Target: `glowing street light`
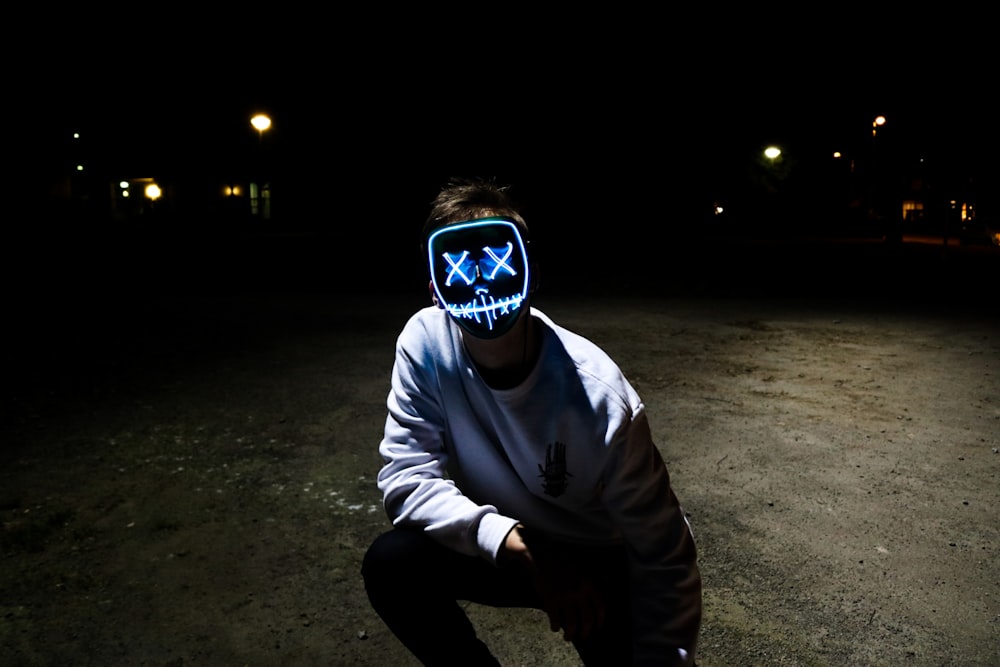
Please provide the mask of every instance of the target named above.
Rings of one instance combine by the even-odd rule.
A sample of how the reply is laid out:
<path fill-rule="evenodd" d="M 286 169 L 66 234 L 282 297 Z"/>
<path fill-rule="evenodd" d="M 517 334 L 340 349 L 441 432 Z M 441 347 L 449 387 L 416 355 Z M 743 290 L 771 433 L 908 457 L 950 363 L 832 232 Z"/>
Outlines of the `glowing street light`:
<path fill-rule="evenodd" d="M 768 146 L 764 151 L 764 156 L 773 161 L 778 158 L 781 154 L 781 150 L 777 147 L 773 146 Z"/>
<path fill-rule="evenodd" d="M 259 137 L 262 141 L 262 134 L 271 127 L 271 120 L 266 114 L 257 114 L 251 118 L 250 122 L 253 127 L 258 131 Z"/>
<path fill-rule="evenodd" d="M 884 115 L 876 115 L 872 122 L 872 129 L 871 154 L 868 179 L 869 185 L 869 215 L 875 219 L 880 219 L 885 206 L 884 199 L 886 195 L 884 184 L 883 166 L 880 159 L 880 142 L 876 138 L 877 132 L 880 127 L 886 124 L 887 120 Z M 886 235 L 894 240 L 901 240 L 902 236 L 899 224 L 900 220 L 893 219 L 893 223 Z"/>
<path fill-rule="evenodd" d="M 258 163 L 256 169 L 261 181 L 261 185 L 255 180 L 250 183 L 250 196 L 251 214 L 255 216 L 261 213 L 265 219 L 270 218 L 270 190 L 265 178 L 264 149 L 262 142 L 263 133 L 271 127 L 271 119 L 265 114 L 256 114 L 251 119 L 251 124 L 258 132 L 259 139 L 258 144 L 258 154 L 256 158 Z"/>

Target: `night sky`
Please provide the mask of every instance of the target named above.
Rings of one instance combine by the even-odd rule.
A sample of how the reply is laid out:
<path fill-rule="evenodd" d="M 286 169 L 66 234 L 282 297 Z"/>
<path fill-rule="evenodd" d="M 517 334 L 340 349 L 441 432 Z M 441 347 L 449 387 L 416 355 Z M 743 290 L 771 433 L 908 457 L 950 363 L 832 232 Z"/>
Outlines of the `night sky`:
<path fill-rule="evenodd" d="M 981 210 L 996 208 L 998 135 L 990 102 L 995 60 L 968 30 L 953 41 L 942 22 L 831 27 L 825 34 L 785 26 L 768 32 L 734 15 L 723 28 L 707 21 L 631 15 L 465 17 L 465 31 L 429 15 L 339 16 L 333 21 L 279 11 L 251 24 L 236 22 L 227 33 L 184 16 L 169 29 L 141 31 L 138 24 L 106 34 L 71 31 L 46 34 L 48 60 L 18 70 L 7 86 L 15 92 L 13 144 L 25 146 L 23 203 L 30 210 L 36 191 L 82 152 L 100 174 L 208 180 L 265 165 L 274 186 L 275 226 L 323 231 L 330 238 L 346 232 L 396 255 L 413 245 L 430 200 L 449 175 L 486 175 L 511 184 L 526 214 L 550 245 L 586 227 L 632 247 L 661 242 L 677 229 L 698 229 L 715 198 L 735 199 L 766 144 L 779 144 L 805 192 L 824 183 L 833 149 L 862 157 L 871 146 L 871 120 L 882 113 L 889 121 L 879 134 L 880 151 L 898 161 L 934 165 L 935 187 L 972 182 Z M 274 126 L 260 140 L 248 120 L 257 110 L 270 114 Z M 969 16 L 957 17 L 962 26 L 979 22 Z M 74 130 L 83 133 L 77 146 L 68 138 Z M 38 226 L 28 211 L 23 225 Z"/>
<path fill-rule="evenodd" d="M 789 22 L 771 27 L 766 11 L 744 16 L 689 16 L 671 22 L 631 13 L 558 17 L 496 15 L 458 17 L 481 31 L 471 39 L 457 26 L 437 25 L 435 15 L 394 15 L 394 21 L 376 23 L 377 11 L 328 22 L 276 8 L 252 25 L 235 21 L 220 33 L 217 17 L 138 17 L 122 30 L 47 32 L 45 63 L 28 61 L 13 74 L 15 113 L 23 110 L 37 161 L 59 156 L 67 131 L 83 131 L 86 149 L 110 167 L 133 171 L 211 172 L 231 169 L 252 159 L 257 137 L 247 121 L 256 109 L 270 113 L 275 124 L 265 137 L 271 167 L 296 180 L 332 176 L 347 188 L 329 184 L 321 200 L 352 208 L 356 184 L 416 181 L 415 196 L 454 173 L 496 174 L 513 181 L 530 180 L 534 196 L 550 181 L 591 196 L 605 179 L 626 184 L 638 178 L 644 187 L 680 179 L 680 192 L 727 174 L 769 142 L 777 143 L 802 162 L 835 150 L 860 150 L 869 137 L 871 118 L 886 115 L 885 139 L 943 164 L 983 171 L 998 141 L 989 107 L 996 60 L 975 37 L 976 16 L 955 17 L 965 30 L 955 38 L 941 16 L 920 23 L 878 22 L 867 12 L 864 31 L 852 25 L 848 10 L 808 30 Z"/>

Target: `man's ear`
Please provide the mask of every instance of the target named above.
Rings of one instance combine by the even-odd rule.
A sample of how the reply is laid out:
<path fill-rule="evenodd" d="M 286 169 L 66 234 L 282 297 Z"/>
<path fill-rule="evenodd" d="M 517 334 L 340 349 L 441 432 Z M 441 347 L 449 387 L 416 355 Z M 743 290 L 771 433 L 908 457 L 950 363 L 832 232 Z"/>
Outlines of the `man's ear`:
<path fill-rule="evenodd" d="M 439 308 L 444 308 L 440 303 L 436 293 L 433 286 L 433 281 L 428 281 L 428 289 L 433 305 Z"/>
<path fill-rule="evenodd" d="M 540 273 L 538 263 L 532 263 L 530 269 L 531 270 L 528 289 L 529 294 L 534 294 L 538 289 L 540 282 Z"/>

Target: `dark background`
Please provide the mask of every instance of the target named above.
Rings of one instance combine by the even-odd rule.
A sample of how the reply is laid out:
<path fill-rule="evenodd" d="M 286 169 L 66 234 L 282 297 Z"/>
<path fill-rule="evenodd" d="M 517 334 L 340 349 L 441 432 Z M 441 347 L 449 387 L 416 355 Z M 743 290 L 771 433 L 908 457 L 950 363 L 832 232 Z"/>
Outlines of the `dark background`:
<path fill-rule="evenodd" d="M 182 289 L 191 292 L 256 288 L 367 291 L 424 288 L 417 236 L 431 198 L 451 175 L 480 175 L 510 184 L 533 229 L 535 250 L 546 262 L 549 286 L 598 285 L 611 292 L 659 282 L 683 289 L 706 283 L 741 284 L 758 273 L 791 276 L 784 288 L 802 286 L 798 270 L 811 262 L 798 247 L 761 249 L 745 242 L 840 238 L 882 239 L 892 224 L 881 216 L 899 209 L 888 194 L 914 182 L 924 189 L 932 222 L 942 220 L 948 200 L 974 201 L 982 218 L 997 217 L 997 136 L 991 95 L 995 58 L 989 54 L 983 15 L 879 15 L 846 7 L 804 15 L 715 8 L 675 13 L 597 10 L 513 12 L 489 5 L 459 12 L 352 7 L 329 14 L 287 6 L 242 13 L 143 11 L 107 15 L 53 16 L 25 28 L 33 38 L 12 60 L 8 136 L 13 149 L 8 187 L 8 269 L 20 299 L 81 288 L 103 293 Z M 108 221 L 102 199 L 113 179 L 144 175 L 177 184 L 178 197 L 141 220 Z M 245 179 L 263 174 L 272 187 L 273 215 L 267 222 L 222 215 L 207 193 L 221 178 Z M 73 175 L 76 191 L 94 193 L 69 205 L 52 197 L 53 187 L 81 160 L 87 173 Z M 778 173 L 759 156 L 771 142 L 784 149 Z M 274 126 L 260 137 L 248 118 L 258 110 L 270 114 Z M 873 143 L 870 124 L 877 113 L 889 118 Z M 722 219 L 711 213 L 717 201 L 727 208 Z M 847 156 L 836 163 L 829 158 L 836 148 Z"/>

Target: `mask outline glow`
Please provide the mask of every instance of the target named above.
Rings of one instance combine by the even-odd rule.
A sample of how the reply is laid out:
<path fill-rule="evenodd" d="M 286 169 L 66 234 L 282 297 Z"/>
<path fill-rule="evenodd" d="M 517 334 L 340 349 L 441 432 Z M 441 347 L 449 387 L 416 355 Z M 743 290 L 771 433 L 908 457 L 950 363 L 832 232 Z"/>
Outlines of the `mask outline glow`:
<path fill-rule="evenodd" d="M 428 259 L 433 287 L 440 305 L 465 328 L 475 335 L 488 336 L 500 335 L 508 329 L 518 317 L 520 309 L 528 295 L 530 280 L 526 246 L 519 228 L 512 219 L 501 217 L 488 217 L 441 227 L 430 235 L 427 242 Z M 448 297 L 459 292 L 453 287 L 453 281 L 460 287 L 471 287 L 479 280 L 491 285 L 497 279 L 518 277 L 518 263 L 523 265 L 523 278 L 516 286 L 517 290 L 501 295 L 493 295 L 481 282 L 469 299 L 464 296 L 462 302 L 455 302 Z M 477 243 L 475 253 L 467 248 L 460 248 L 461 252 L 444 252 L 442 238 L 468 236 L 470 240 L 477 240 L 475 234 L 477 230 L 494 239 L 499 235 L 501 245 L 487 242 L 481 246 Z M 478 259 L 473 262 L 472 254 L 479 255 Z"/>

